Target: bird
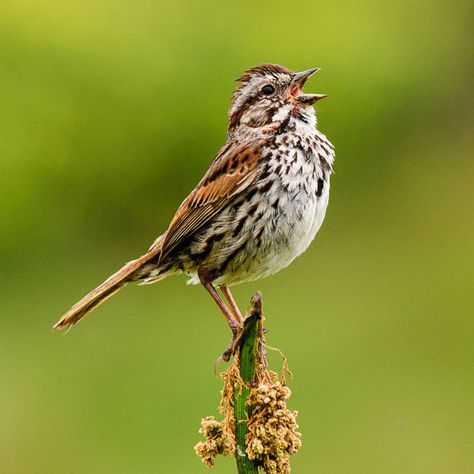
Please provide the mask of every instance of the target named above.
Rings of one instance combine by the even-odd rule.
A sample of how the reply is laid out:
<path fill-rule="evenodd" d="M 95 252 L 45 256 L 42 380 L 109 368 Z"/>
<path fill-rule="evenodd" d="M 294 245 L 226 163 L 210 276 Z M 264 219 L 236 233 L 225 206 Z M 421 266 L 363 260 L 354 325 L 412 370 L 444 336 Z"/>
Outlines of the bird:
<path fill-rule="evenodd" d="M 228 114 L 228 127 L 226 141 L 197 185 L 179 206 L 166 231 L 156 239 L 144 255 L 127 263 L 68 310 L 52 328 L 59 329 L 72 326 L 130 282 L 152 284 L 172 275 L 183 273 L 189 275 L 189 284 L 202 284 L 222 312 L 232 332 L 232 339 L 221 357 L 228 362 L 233 352 L 243 320 L 242 314 L 229 288 L 239 283 L 258 280 L 282 270 L 307 249 L 322 225 L 328 204 L 331 175 L 335 158 L 334 145 L 318 130 L 314 104 L 328 95 L 304 93 L 303 88 L 308 78 L 321 69 L 315 68 L 296 73 L 279 64 L 260 64 L 245 71 L 237 80 L 238 84 L 233 93 Z"/>

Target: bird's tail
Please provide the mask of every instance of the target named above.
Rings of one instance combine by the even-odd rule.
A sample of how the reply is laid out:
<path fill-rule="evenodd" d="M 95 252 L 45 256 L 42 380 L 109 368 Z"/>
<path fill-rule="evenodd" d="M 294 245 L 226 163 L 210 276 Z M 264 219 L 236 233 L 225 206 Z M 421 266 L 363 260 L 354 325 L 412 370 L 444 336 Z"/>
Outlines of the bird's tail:
<path fill-rule="evenodd" d="M 152 260 L 157 258 L 161 250 L 161 238 L 158 238 L 146 254 L 137 259 L 131 261 L 126 264 L 119 270 L 111 276 L 99 286 L 86 295 L 66 312 L 53 327 L 53 329 L 62 329 L 73 325 L 117 292 L 130 281 L 139 280 L 143 274 L 147 264 Z"/>

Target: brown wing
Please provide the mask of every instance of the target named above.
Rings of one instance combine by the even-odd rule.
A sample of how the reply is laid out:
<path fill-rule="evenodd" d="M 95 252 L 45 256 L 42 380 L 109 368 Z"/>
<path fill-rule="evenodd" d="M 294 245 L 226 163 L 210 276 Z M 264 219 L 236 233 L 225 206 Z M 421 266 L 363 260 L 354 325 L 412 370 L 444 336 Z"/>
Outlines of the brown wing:
<path fill-rule="evenodd" d="M 199 184 L 183 202 L 176 213 L 166 233 L 158 238 L 145 255 L 127 264 L 98 287 L 88 294 L 72 307 L 56 324 L 53 328 L 57 329 L 73 325 L 104 301 L 114 294 L 129 281 L 133 280 L 136 272 L 144 265 L 158 255 L 162 258 L 186 238 L 190 236 L 225 206 L 231 199 L 250 185 L 256 177 L 261 159 L 261 142 L 252 142 L 238 147 L 231 143 L 227 144 L 220 152 Z"/>
<path fill-rule="evenodd" d="M 161 259 L 171 252 L 178 244 L 193 234 L 237 195 L 247 188 L 254 180 L 258 172 L 258 166 L 261 161 L 262 142 L 256 141 L 237 146 L 228 145 L 224 146 L 200 182 L 179 207 L 162 241 Z"/>

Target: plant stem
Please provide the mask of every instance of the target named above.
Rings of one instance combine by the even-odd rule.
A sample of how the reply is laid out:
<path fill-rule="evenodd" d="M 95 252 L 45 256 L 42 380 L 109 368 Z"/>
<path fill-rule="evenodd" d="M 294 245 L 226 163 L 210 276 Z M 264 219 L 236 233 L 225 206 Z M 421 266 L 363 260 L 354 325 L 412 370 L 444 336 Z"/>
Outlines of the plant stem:
<path fill-rule="evenodd" d="M 236 437 L 236 451 L 235 456 L 239 474 L 258 474 L 258 466 L 256 462 L 249 459 L 246 453 L 246 443 L 245 438 L 248 431 L 248 420 L 252 411 L 252 407 L 247 404 L 251 384 L 255 382 L 256 367 L 258 356 L 258 352 L 261 348 L 262 328 L 261 295 L 259 291 L 252 299 L 253 306 L 250 315 L 244 320 L 243 332 L 239 344 L 239 348 L 240 375 L 245 385 L 234 387 L 234 409 Z"/>

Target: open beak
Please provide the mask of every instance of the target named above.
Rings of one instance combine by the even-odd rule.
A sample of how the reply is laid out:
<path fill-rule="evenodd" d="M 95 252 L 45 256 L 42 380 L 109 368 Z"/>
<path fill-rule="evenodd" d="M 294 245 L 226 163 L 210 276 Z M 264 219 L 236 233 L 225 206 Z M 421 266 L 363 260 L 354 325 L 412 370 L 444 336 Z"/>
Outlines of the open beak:
<path fill-rule="evenodd" d="M 327 97 L 327 94 L 303 94 L 303 87 L 308 78 L 312 75 L 320 70 L 320 68 L 313 68 L 295 74 L 292 80 L 290 88 L 290 94 L 296 99 L 300 102 L 307 104 L 312 104 L 319 100 Z"/>

